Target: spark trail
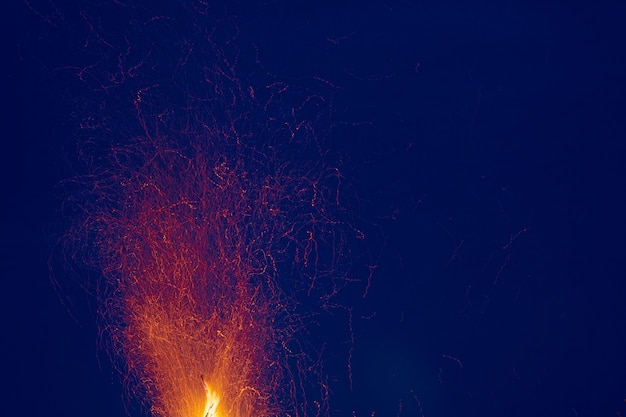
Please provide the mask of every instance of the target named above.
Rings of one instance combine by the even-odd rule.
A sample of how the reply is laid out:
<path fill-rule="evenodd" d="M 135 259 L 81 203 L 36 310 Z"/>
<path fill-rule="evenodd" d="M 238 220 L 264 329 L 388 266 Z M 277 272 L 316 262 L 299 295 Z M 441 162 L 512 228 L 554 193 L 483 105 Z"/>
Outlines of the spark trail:
<path fill-rule="evenodd" d="M 93 235 L 94 260 L 106 279 L 99 292 L 101 310 L 116 361 L 125 375 L 131 394 L 145 401 L 154 416 L 206 417 L 271 416 L 285 412 L 286 404 L 297 416 L 308 408 L 301 372 L 306 366 L 306 354 L 295 347 L 293 337 L 301 326 L 295 294 L 300 290 L 310 292 L 321 270 L 318 266 L 325 242 L 339 250 L 341 242 L 327 237 L 337 225 L 328 218 L 320 185 L 337 175 L 337 169 L 319 171 L 317 176 L 289 173 L 279 164 L 246 147 L 226 142 L 218 146 L 206 136 L 197 137 L 190 146 L 158 136 L 146 136 L 112 148 L 105 169 L 89 177 L 93 195 L 84 212 L 85 217 L 72 235 Z M 301 272 L 312 271 L 310 277 L 300 282 L 279 277 L 286 261 Z M 315 400 L 316 407 L 322 406 L 326 398 Z M 251 164 L 256 173 L 249 171 L 246 164 Z"/>
<path fill-rule="evenodd" d="M 81 126 L 90 136 L 80 147 L 88 172 L 67 182 L 73 194 L 75 225 L 65 237 L 67 247 L 104 276 L 97 289 L 104 336 L 109 340 L 113 361 L 124 376 L 130 395 L 140 400 L 155 417 L 233 417 L 328 414 L 328 390 L 321 372 L 321 361 L 303 348 L 306 331 L 298 294 L 326 304 L 346 286 L 346 233 L 363 234 L 332 214 L 340 207 L 341 170 L 326 161 L 316 141 L 307 104 L 317 100 L 308 96 L 278 119 L 272 109 L 288 88 L 279 83 L 266 85 L 262 104 L 252 88 L 240 82 L 230 62 L 216 49 L 207 48 L 217 57 L 208 75 L 190 46 L 184 53 L 185 77 L 204 72 L 199 83 L 209 94 L 197 87 L 181 106 L 180 93 L 156 83 L 138 82 L 131 99 L 116 97 L 115 106 L 127 110 L 119 121 L 124 129 L 112 129 L 89 115 Z M 100 88 L 112 97 L 111 91 L 128 91 L 117 86 Z M 81 81 L 93 68 L 87 67 L 80 70 Z"/>
<path fill-rule="evenodd" d="M 257 207 L 253 190 L 245 182 L 245 173 L 232 168 L 225 162 L 210 166 L 200 151 L 188 158 L 175 150 L 153 148 L 149 154 L 132 156 L 144 159 L 134 181 L 123 184 L 123 206 L 98 221 L 109 230 L 107 269 L 115 277 L 110 304 L 113 322 L 119 321 L 125 324 L 110 332 L 123 355 L 128 371 L 145 391 L 155 415 L 172 416 L 240 416 L 273 414 L 270 394 L 280 379 L 280 366 L 272 351 L 277 337 L 272 321 L 281 307 L 280 297 L 263 271 L 268 265 L 259 265 L 254 252 L 264 249 L 249 241 L 250 231 L 261 219 L 265 206 Z"/>
<path fill-rule="evenodd" d="M 178 143 L 155 137 L 146 137 L 112 149 L 106 170 L 91 179 L 96 199 L 85 211 L 86 219 L 74 233 L 92 233 L 96 261 L 106 280 L 100 291 L 101 309 L 112 345 L 133 394 L 145 400 L 154 416 L 267 416 L 279 414 L 288 398 L 294 406 L 304 397 L 301 393 L 285 393 L 284 386 L 296 387 L 290 357 L 298 354 L 287 348 L 298 324 L 295 301 L 279 283 L 279 261 L 291 255 L 291 262 L 316 267 L 318 257 L 316 236 L 324 227 L 322 219 L 316 224 L 294 222 L 293 203 L 306 201 L 304 208 L 307 216 L 312 216 L 322 199 L 310 177 L 294 178 L 279 170 L 262 178 L 248 172 L 238 151 L 215 153 L 216 146 L 190 146 L 183 154 Z M 299 235 L 307 236 L 303 243 Z"/>

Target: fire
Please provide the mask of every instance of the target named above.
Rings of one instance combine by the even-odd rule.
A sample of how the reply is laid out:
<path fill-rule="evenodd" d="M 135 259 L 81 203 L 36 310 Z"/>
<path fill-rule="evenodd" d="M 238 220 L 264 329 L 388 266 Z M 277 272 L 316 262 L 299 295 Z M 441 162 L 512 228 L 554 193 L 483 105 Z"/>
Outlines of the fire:
<path fill-rule="evenodd" d="M 219 403 L 219 396 L 213 392 L 206 382 L 202 379 L 203 383 L 206 393 L 206 401 L 203 413 L 202 414 L 203 417 L 218 417 L 217 410 Z"/>
<path fill-rule="evenodd" d="M 278 320 L 285 304 L 272 278 L 275 273 L 269 229 L 277 227 L 276 201 L 271 201 L 263 185 L 255 189 L 246 172 L 224 161 L 208 163 L 203 152 L 184 154 L 172 148 L 155 147 L 147 141 L 117 152 L 117 158 L 131 158 L 142 163 L 123 172 L 117 196 L 122 202 L 110 210 L 101 210 L 96 221 L 101 233 L 99 242 L 109 288 L 103 300 L 115 351 L 119 354 L 134 393 L 149 402 L 152 415 L 169 417 L 210 416 L 239 417 L 276 415 L 276 393 L 282 380 L 283 363 L 276 349 L 290 332 Z"/>
<path fill-rule="evenodd" d="M 171 77 L 162 75 L 162 83 L 133 78 L 129 97 L 121 85 L 110 91 L 101 121 L 83 125 L 88 137 L 79 152 L 85 165 L 85 175 L 68 182 L 75 204 L 71 209 L 76 222 L 67 237 L 79 242 L 78 251 L 89 267 L 98 271 L 97 292 L 104 339 L 131 398 L 137 399 L 155 417 L 251 417 L 328 415 L 328 387 L 324 380 L 321 353 L 308 345 L 306 318 L 320 313 L 305 310 L 313 304 L 333 309 L 332 298 L 355 280 L 344 277 L 351 266 L 346 243 L 351 235 L 363 235 L 338 216 L 343 175 L 317 140 L 311 113 L 325 103 L 306 95 L 300 104 L 280 82 L 264 83 L 266 92 L 250 90 L 237 76 L 235 68 L 215 45 L 185 52 Z M 181 100 L 179 87 L 194 85 L 188 97 Z M 174 52 L 194 43 L 172 42 Z M 199 80 L 176 79 L 197 73 L 201 73 Z M 127 73 L 153 68 L 148 62 Z M 167 19 L 150 19 L 150 24 L 163 24 Z"/>

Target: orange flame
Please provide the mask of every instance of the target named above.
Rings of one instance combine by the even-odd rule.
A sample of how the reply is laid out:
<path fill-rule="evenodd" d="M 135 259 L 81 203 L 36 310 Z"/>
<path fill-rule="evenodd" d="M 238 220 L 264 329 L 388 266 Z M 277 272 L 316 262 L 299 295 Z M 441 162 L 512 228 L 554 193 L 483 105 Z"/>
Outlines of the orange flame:
<path fill-rule="evenodd" d="M 200 152 L 188 157 L 174 150 L 153 149 L 154 153 L 142 156 L 144 166 L 122 183 L 122 204 L 113 211 L 101 214 L 99 224 L 108 230 L 102 243 L 108 253 L 107 270 L 111 289 L 106 301 L 111 333 L 138 396 L 149 401 L 153 415 L 172 417 L 238 417 L 275 415 L 277 404 L 275 393 L 281 379 L 281 367 L 274 351 L 282 328 L 277 327 L 277 313 L 284 308 L 268 272 L 273 268 L 267 229 L 278 214 L 277 202 L 267 199 L 268 193 L 252 189 L 245 172 L 231 168 L 227 163 L 208 164 Z M 130 157 L 127 150 L 117 150 L 117 158 Z"/>

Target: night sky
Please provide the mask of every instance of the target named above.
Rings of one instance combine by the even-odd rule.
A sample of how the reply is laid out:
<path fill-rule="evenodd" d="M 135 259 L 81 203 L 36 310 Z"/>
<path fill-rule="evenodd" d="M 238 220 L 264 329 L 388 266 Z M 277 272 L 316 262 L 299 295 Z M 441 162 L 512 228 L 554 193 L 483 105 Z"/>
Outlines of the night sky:
<path fill-rule="evenodd" d="M 344 171 L 355 186 L 354 216 L 371 231 L 359 278 L 366 281 L 366 257 L 375 266 L 367 296 L 346 297 L 333 317 L 319 318 L 319 337 L 335 340 L 342 350 L 328 353 L 326 371 L 332 386 L 330 416 L 555 416 L 626 416 L 626 7 L 620 2 L 559 2 L 391 1 L 383 2 L 258 2 L 253 6 L 240 2 L 215 8 L 239 25 L 243 53 L 255 50 L 264 70 L 301 92 L 332 95 L 332 107 L 319 132 L 331 152 L 341 156 Z M 122 385 L 99 341 L 94 300 L 74 286 L 54 289 L 50 270 L 63 275 L 54 256 L 55 236 L 70 221 L 61 215 L 62 197 L 55 185 L 69 176 L 76 129 L 77 96 L 90 97 L 61 67 L 92 58 L 74 46 L 97 41 L 81 24 L 80 11 L 93 12 L 95 3 L 34 1 L 31 8 L 17 0 L 3 13 L 2 128 L 1 280 L 3 384 L 0 415 L 125 416 Z M 146 1 L 146 13 L 184 19 L 177 1 L 154 11 Z M 349 347 L 352 351 L 353 386 L 350 391 L 346 375 Z M 66 36 L 76 36 L 74 45 L 61 44 Z M 348 326 L 347 310 L 352 311 L 352 335 Z M 118 35 L 128 32 L 121 18 Z M 167 60 L 167 47 L 157 59 Z M 133 45 L 139 50 L 155 45 Z"/>

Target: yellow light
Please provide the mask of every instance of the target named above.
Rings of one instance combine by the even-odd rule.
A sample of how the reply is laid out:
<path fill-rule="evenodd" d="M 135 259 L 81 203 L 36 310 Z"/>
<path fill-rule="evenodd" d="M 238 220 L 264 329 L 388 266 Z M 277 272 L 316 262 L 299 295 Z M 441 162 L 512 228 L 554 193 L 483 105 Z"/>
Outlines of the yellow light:
<path fill-rule="evenodd" d="M 202 380 L 205 389 L 206 395 L 206 401 L 204 411 L 202 414 L 202 417 L 217 417 L 217 407 L 219 403 L 220 397 L 213 391 L 210 388 L 203 377 Z"/>

